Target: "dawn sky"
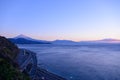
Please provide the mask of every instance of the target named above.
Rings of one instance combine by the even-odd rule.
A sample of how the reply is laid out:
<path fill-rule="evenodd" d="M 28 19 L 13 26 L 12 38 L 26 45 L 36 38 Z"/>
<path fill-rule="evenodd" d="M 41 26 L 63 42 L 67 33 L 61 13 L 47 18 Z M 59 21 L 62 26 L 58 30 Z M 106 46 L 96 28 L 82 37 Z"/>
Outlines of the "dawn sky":
<path fill-rule="evenodd" d="M 8 37 L 13 37 L 17 35 L 22 34 L 38 39 L 52 40 L 59 39 L 67 39 L 76 41 L 85 40 L 90 40 L 106 38 L 111 38 L 120 39 L 120 0 L 0 0 L 0 35 Z"/>

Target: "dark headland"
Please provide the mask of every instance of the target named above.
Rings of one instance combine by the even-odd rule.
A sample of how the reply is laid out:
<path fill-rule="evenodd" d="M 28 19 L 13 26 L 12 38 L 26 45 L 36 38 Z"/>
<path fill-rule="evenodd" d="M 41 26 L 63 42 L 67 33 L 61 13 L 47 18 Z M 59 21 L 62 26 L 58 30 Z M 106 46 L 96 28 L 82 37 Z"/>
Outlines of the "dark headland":
<path fill-rule="evenodd" d="M 50 72 L 48 72 L 48 71 L 37 66 L 37 62 L 36 53 L 33 52 L 25 49 L 20 49 L 14 44 L 10 41 L 4 37 L 0 36 L 0 80 L 66 80 L 66 79 L 59 76 Z"/>

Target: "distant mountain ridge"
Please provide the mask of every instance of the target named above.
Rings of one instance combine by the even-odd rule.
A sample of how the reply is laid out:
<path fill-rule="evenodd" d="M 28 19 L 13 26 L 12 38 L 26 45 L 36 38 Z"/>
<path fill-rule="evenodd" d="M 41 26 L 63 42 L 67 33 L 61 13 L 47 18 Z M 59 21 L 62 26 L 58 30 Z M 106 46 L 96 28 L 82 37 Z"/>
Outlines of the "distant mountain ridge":
<path fill-rule="evenodd" d="M 103 39 L 98 41 L 101 41 L 112 42 L 120 42 L 120 40 L 116 39 L 108 38 L 110 39 Z"/>
<path fill-rule="evenodd" d="M 38 40 L 28 37 L 24 35 L 19 35 L 17 36 L 12 38 L 8 38 L 10 41 L 16 44 L 50 44 L 50 42 L 48 41 L 42 40 Z"/>
<path fill-rule="evenodd" d="M 70 40 L 57 40 L 51 41 L 41 40 L 33 39 L 33 38 L 20 34 L 22 35 L 15 36 L 17 37 L 10 38 L 8 39 L 14 43 L 19 44 L 68 44 L 66 45 L 71 44 L 76 44 L 74 45 L 84 44 L 95 44 L 108 43 L 120 43 L 120 40 L 116 39 L 109 38 L 100 40 L 84 41 L 81 41 L 77 42 Z"/>
<path fill-rule="evenodd" d="M 22 38 L 33 41 L 44 42 L 50 42 L 45 40 L 40 40 L 34 39 L 25 35 L 21 34 L 15 37 L 12 37 L 15 39 Z"/>
<path fill-rule="evenodd" d="M 120 40 L 116 39 L 108 38 L 108 39 L 96 40 L 90 41 L 88 42 L 97 43 L 120 43 Z"/>
<path fill-rule="evenodd" d="M 51 42 L 53 43 L 51 44 L 77 44 L 79 43 L 74 41 L 68 40 L 55 40 Z"/>

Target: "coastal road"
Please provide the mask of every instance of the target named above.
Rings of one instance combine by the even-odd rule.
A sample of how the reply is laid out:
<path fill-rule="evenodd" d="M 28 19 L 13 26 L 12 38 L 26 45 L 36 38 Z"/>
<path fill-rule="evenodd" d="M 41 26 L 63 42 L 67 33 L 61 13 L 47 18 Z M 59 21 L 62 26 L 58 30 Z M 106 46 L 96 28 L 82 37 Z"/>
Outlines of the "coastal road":
<path fill-rule="evenodd" d="M 48 71 L 37 66 L 37 62 L 36 53 L 33 52 L 25 49 L 20 49 L 20 52 L 17 57 L 16 60 L 20 67 L 21 72 L 22 71 L 26 70 L 24 71 L 28 71 L 27 72 L 30 76 L 32 80 L 67 80 L 63 78 L 50 72 L 48 72 Z M 33 64 L 31 66 L 28 64 Z M 28 68 L 29 66 L 30 70 Z"/>
<path fill-rule="evenodd" d="M 28 50 L 24 49 L 20 49 L 20 52 L 17 57 L 16 60 L 20 67 L 21 72 L 22 71 L 26 70 L 27 71 L 28 64 L 32 64 L 31 67 L 32 68 L 28 71 L 30 72 L 26 72 L 33 78 L 35 74 L 37 69 L 36 70 L 37 66 L 37 61 L 36 54 Z"/>

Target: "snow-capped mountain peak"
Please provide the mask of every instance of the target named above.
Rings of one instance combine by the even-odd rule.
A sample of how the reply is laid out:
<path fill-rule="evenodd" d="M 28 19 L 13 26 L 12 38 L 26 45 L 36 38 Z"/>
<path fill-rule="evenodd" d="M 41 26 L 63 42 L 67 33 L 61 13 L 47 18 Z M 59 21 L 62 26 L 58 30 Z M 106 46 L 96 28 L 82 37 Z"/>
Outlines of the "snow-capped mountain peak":
<path fill-rule="evenodd" d="M 21 34 L 15 37 L 13 37 L 13 39 L 17 39 L 21 38 L 32 41 L 43 42 L 50 42 L 45 40 L 40 40 L 34 39 L 25 35 Z"/>
<path fill-rule="evenodd" d="M 15 39 L 22 38 L 30 40 L 34 40 L 33 39 L 25 35 L 21 34 L 13 38 Z"/>

